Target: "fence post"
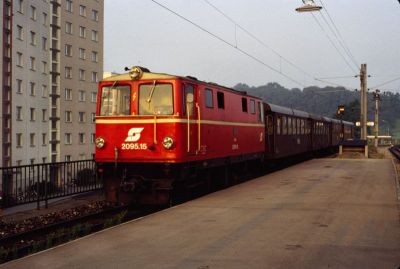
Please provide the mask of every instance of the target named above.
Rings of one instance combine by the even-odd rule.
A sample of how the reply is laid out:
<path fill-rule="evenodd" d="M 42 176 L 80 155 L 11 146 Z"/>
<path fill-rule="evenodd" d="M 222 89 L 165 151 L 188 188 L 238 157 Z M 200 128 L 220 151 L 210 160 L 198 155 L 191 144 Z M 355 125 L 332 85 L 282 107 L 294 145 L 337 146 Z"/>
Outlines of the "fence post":
<path fill-rule="evenodd" d="M 48 179 L 47 174 L 48 176 L 47 170 L 48 166 L 46 164 L 44 167 L 45 173 L 44 177 L 45 181 L 45 191 L 44 189 L 45 195 L 45 207 L 47 210 L 48 206 L 48 188 L 47 190 L 48 186 Z M 43 176 L 43 168 L 42 170 L 42 178 Z"/>
<path fill-rule="evenodd" d="M 36 183 L 36 188 L 37 204 L 37 210 L 41 209 L 40 208 L 40 185 L 39 168 L 38 171 Z"/>

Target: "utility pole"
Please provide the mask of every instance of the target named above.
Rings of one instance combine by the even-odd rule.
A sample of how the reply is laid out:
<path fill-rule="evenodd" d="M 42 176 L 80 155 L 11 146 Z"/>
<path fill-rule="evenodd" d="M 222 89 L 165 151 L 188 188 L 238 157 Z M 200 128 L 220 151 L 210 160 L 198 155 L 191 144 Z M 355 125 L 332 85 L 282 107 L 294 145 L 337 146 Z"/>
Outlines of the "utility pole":
<path fill-rule="evenodd" d="M 378 147 L 378 133 L 379 129 L 378 122 L 378 107 L 380 99 L 379 90 L 377 89 L 374 93 L 375 108 L 374 131 L 375 138 L 374 139 L 374 146 L 377 147 Z"/>
<path fill-rule="evenodd" d="M 360 74 L 360 85 L 361 91 L 360 89 L 361 95 L 361 101 L 360 99 L 361 105 L 361 116 L 360 120 L 361 134 L 361 139 L 366 141 L 367 137 L 367 64 L 363 64 L 361 65 Z"/>

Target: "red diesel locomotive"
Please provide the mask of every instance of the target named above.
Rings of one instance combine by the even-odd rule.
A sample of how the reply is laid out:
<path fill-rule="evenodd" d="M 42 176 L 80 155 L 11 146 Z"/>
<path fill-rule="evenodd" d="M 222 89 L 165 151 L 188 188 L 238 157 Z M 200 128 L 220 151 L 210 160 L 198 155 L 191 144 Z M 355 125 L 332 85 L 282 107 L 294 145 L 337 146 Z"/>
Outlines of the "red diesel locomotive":
<path fill-rule="evenodd" d="M 207 183 L 211 171 L 218 171 L 225 180 L 229 179 L 229 172 L 235 169 L 242 170 L 248 167 L 259 168 L 268 160 L 334 147 L 343 139 L 347 127 L 352 133 L 352 124 L 310 115 L 308 113 L 263 103 L 261 99 L 242 92 L 211 83 L 199 81 L 196 78 L 155 73 L 140 67 L 133 67 L 128 73 L 107 78 L 99 83 L 98 102 L 96 114 L 96 159 L 99 175 L 104 180 L 106 199 L 113 202 L 151 204 L 164 204 L 169 202 L 173 193 L 185 190 L 197 184 Z"/>

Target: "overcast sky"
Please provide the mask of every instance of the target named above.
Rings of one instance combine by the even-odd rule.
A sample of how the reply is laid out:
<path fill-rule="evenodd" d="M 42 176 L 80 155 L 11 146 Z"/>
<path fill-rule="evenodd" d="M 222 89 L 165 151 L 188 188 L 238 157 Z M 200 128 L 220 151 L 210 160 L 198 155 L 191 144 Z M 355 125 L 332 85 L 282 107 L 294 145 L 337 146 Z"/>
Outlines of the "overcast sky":
<path fill-rule="evenodd" d="M 368 87 L 373 87 L 400 77 L 400 3 L 396 0 L 321 0 L 314 2 L 325 7 L 320 13 L 299 13 L 294 10 L 302 5 L 302 0 L 155 0 L 216 36 L 207 33 L 149 0 L 105 0 L 105 42 L 104 71 L 123 72 L 123 67 L 139 65 L 144 66 L 155 72 L 194 76 L 201 80 L 214 82 L 231 87 L 241 82 L 253 86 L 265 85 L 270 82 L 277 82 L 288 88 L 301 87 L 315 85 L 322 86 L 331 85 L 314 79 L 315 78 L 341 85 L 354 89 L 359 87 L 359 79 L 354 77 L 359 71 L 359 65 L 365 62 L 368 66 Z M 400 78 L 397 81 L 384 85 L 380 89 L 400 92 Z M 235 22 L 237 26 L 211 6 L 208 1 Z M 249 32 L 263 44 L 257 41 L 240 28 Z M 340 31 L 335 35 L 330 31 L 336 28 Z M 348 49 L 346 54 L 338 40 Z"/>

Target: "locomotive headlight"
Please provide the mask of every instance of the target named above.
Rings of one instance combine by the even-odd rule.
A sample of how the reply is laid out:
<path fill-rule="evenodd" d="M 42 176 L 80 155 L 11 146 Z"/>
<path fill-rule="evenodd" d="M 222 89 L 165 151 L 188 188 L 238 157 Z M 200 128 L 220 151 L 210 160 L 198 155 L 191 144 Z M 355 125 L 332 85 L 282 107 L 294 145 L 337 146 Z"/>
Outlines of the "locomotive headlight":
<path fill-rule="evenodd" d="M 105 142 L 104 138 L 100 137 L 99 137 L 95 139 L 95 144 L 98 149 L 100 149 L 104 147 L 105 143 Z"/>
<path fill-rule="evenodd" d="M 166 136 L 163 140 L 162 143 L 165 149 L 170 149 L 172 148 L 174 144 L 174 140 L 170 137 Z"/>

